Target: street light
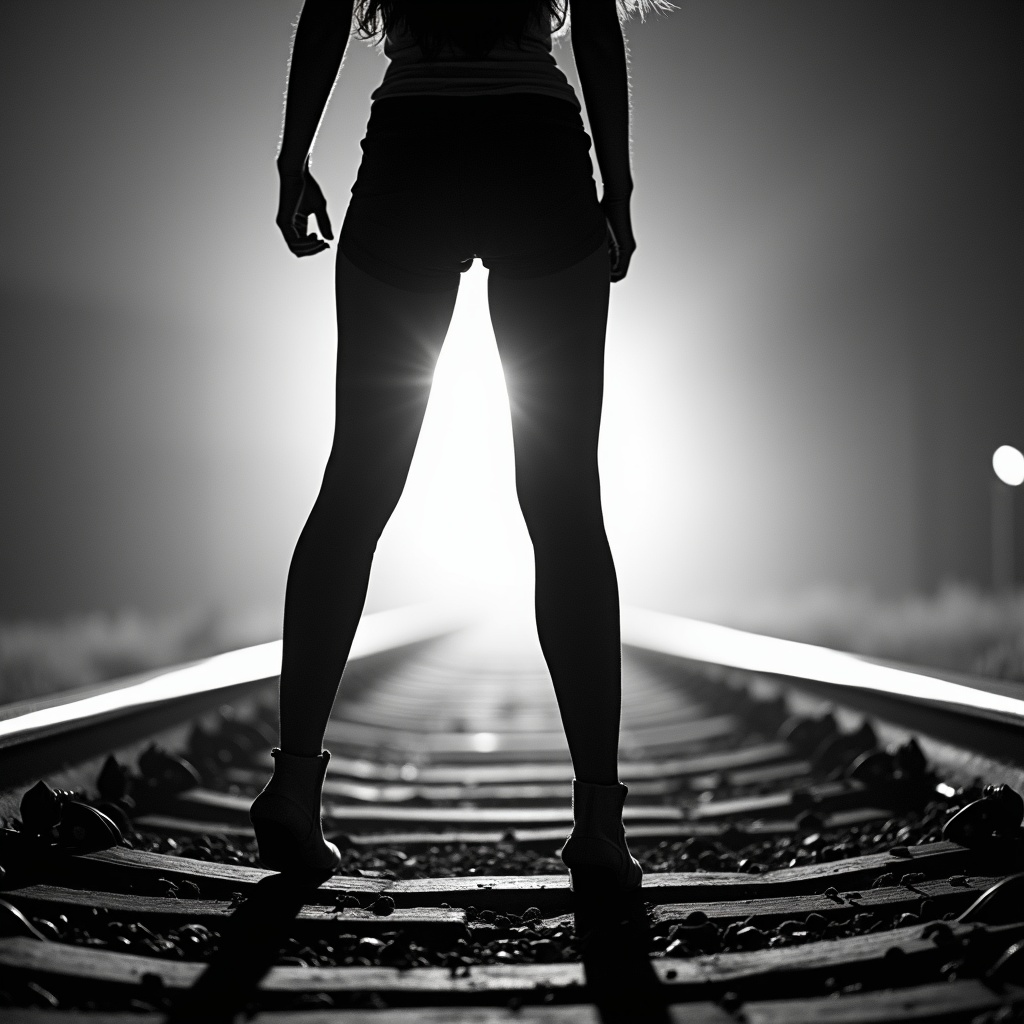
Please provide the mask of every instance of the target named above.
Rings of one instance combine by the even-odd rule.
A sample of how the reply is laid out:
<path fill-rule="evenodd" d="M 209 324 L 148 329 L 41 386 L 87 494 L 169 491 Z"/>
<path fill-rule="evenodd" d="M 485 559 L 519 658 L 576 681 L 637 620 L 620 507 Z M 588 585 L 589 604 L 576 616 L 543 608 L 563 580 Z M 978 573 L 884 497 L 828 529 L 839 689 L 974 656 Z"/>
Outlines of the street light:
<path fill-rule="evenodd" d="M 1000 481 L 1009 486 L 1015 487 L 1024 483 L 1024 454 L 1019 450 L 1009 445 L 1001 445 L 994 453 L 992 457 L 993 468 Z"/>
<path fill-rule="evenodd" d="M 1024 454 L 1016 448 L 1009 445 L 1002 445 L 993 453 L 992 464 L 996 477 L 992 487 L 992 577 L 993 587 L 996 592 L 1012 592 L 1015 580 L 1014 517 L 1014 489 L 1024 483 Z"/>

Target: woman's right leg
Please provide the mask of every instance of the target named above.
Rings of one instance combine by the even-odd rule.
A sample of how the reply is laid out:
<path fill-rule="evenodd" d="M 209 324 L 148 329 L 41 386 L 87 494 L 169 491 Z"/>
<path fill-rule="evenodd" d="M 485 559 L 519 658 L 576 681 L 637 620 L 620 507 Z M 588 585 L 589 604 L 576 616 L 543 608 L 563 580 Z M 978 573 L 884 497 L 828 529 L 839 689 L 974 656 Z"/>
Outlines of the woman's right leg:
<path fill-rule="evenodd" d="M 609 258 L 606 246 L 565 270 L 530 279 L 509 279 L 492 274 L 488 282 L 490 310 L 510 400 L 518 496 L 535 552 L 535 606 L 539 639 L 551 676 L 577 780 L 602 785 L 616 784 L 620 706 L 620 632 L 617 578 L 603 523 L 598 468 L 598 442 L 603 394 L 605 337 L 609 298 Z"/>
<path fill-rule="evenodd" d="M 280 745 L 286 753 L 307 757 L 317 757 L 363 606 L 375 546 L 402 493 L 428 399 L 434 367 L 451 320 L 458 289 L 425 293 L 396 288 L 365 273 L 338 251 L 336 293 L 338 324 L 337 402 L 334 441 L 318 497 L 296 545 L 286 589 L 280 698 Z"/>
<path fill-rule="evenodd" d="M 629 851 L 621 819 L 627 788 L 616 780 L 621 689 L 619 607 L 616 573 L 602 517 L 598 463 L 598 439 L 603 393 L 605 335 L 609 293 L 609 254 L 605 245 L 565 270 L 524 280 L 489 277 L 490 309 L 510 397 L 518 497 L 534 545 L 536 576 L 536 612 L 538 635 L 552 678 L 573 765 L 573 830 L 561 852 L 574 891 L 604 898 L 608 893 L 638 888 L 644 871 Z"/>

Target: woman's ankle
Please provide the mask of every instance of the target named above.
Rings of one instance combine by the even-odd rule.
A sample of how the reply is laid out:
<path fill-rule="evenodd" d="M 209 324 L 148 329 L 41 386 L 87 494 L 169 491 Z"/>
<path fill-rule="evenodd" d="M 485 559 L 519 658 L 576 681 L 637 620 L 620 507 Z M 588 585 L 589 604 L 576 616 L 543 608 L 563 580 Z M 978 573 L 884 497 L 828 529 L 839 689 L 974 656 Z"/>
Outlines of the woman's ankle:
<path fill-rule="evenodd" d="M 620 784 L 617 774 L 618 773 L 614 772 L 610 774 L 595 773 L 584 776 L 580 775 L 575 775 L 575 781 L 585 785 L 616 786 Z"/>
<path fill-rule="evenodd" d="M 310 747 L 299 745 L 292 745 L 286 746 L 282 743 L 279 749 L 288 756 L 295 757 L 309 758 L 311 759 L 320 757 L 322 753 L 322 747 L 318 745 Z"/>

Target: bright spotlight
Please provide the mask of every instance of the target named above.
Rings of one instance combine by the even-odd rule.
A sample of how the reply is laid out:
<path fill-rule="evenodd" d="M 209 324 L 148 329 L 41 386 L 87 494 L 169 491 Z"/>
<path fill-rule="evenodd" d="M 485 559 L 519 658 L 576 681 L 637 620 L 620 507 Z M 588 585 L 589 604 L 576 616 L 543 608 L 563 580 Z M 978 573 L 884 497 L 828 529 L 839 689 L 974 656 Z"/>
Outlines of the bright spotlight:
<path fill-rule="evenodd" d="M 389 529 L 403 581 L 416 580 L 431 597 L 488 605 L 510 601 L 527 609 L 532 607 L 533 553 L 517 501 L 508 399 L 490 321 L 486 292 L 486 271 L 477 267 L 463 276 L 455 312 L 434 376 L 430 399 L 405 494 Z"/>
<path fill-rule="evenodd" d="M 995 474 L 1004 484 L 1015 487 L 1024 483 L 1024 454 L 1016 448 L 1009 445 L 1001 445 L 994 453 L 992 457 L 992 463 Z"/>

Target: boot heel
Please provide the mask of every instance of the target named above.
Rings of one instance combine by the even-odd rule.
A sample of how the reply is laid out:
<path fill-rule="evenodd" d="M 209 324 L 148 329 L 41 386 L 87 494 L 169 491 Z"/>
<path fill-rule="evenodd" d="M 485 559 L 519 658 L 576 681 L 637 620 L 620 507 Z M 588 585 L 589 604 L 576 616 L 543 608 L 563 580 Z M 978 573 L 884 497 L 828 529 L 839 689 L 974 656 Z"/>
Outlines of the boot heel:
<path fill-rule="evenodd" d="M 292 830 L 280 821 L 256 815 L 251 818 L 258 846 L 258 854 L 261 865 L 269 870 L 292 873 L 332 873 L 340 864 L 340 854 L 335 844 L 322 840 L 318 843 L 316 837 L 312 835 L 304 841 L 297 839 Z"/>
<path fill-rule="evenodd" d="M 296 866 L 295 854 L 297 849 L 297 842 L 288 829 L 279 823 L 272 821 L 260 821 L 256 819 L 253 824 L 258 846 L 260 865 L 269 870 L 283 872 Z"/>
<path fill-rule="evenodd" d="M 577 895 L 584 897 L 605 897 L 618 891 L 620 887 L 617 872 L 607 868 L 589 866 L 570 869 L 570 890 Z"/>

